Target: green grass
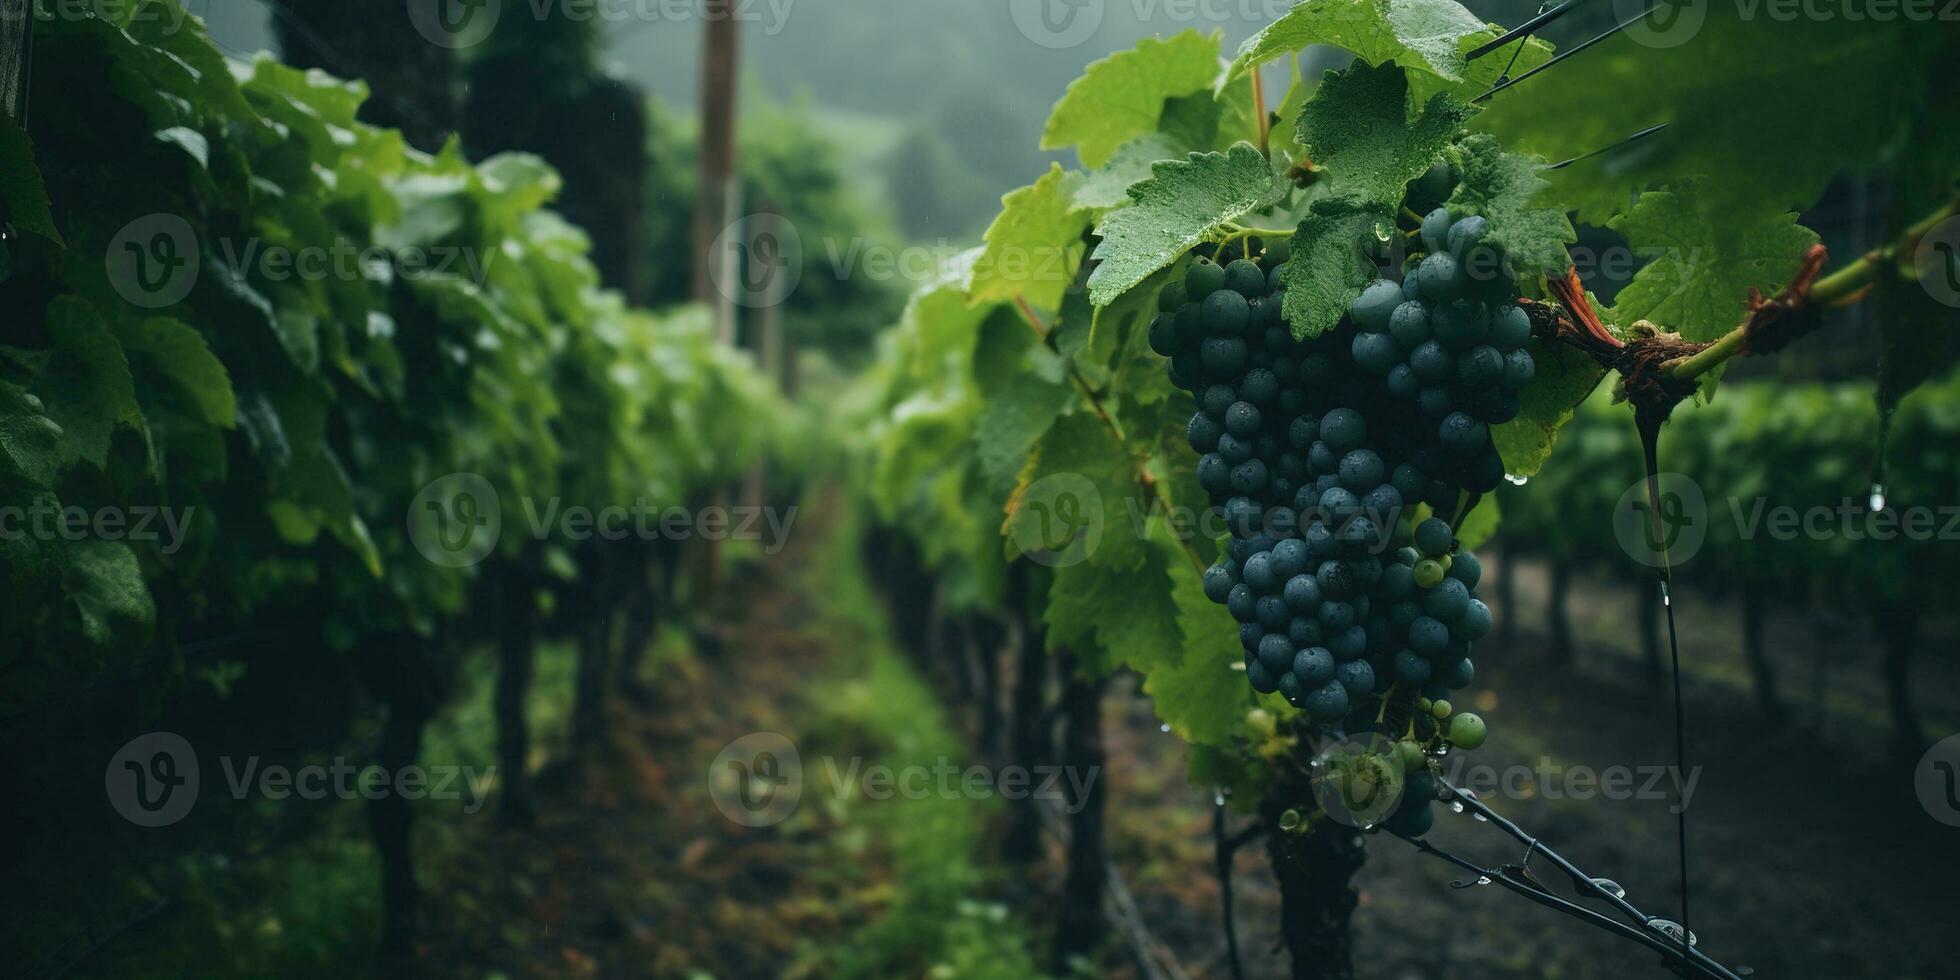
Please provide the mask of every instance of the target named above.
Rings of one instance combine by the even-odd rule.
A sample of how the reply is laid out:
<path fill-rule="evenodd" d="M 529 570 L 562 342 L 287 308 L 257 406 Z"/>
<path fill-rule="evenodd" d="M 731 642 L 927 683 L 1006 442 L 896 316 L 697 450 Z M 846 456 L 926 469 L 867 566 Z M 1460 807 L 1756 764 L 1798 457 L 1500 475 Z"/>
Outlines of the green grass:
<path fill-rule="evenodd" d="M 983 900 L 991 876 L 984 869 L 983 830 L 1000 803 L 929 794 L 922 798 L 867 799 L 861 792 L 838 797 L 822 760 L 805 758 L 806 791 L 819 797 L 844 829 L 831 837 L 840 852 L 831 861 L 852 862 L 867 849 L 878 847 L 889 855 L 893 873 L 887 911 L 844 942 L 824 951 L 809 951 L 819 964 L 813 973 L 844 978 L 910 975 L 1027 980 L 1041 976 L 1030 951 L 1035 948 L 1027 928 L 1003 906 Z M 816 628 L 835 643 L 840 655 L 812 688 L 818 715 L 808 720 L 807 743 L 816 748 L 864 749 L 863 766 L 933 767 L 943 758 L 960 765 L 965 750 L 934 694 L 894 647 L 883 612 L 870 591 L 857 554 L 855 528 L 840 525 L 824 541 L 824 554 L 807 568 L 798 588 L 819 597 Z M 851 761 L 839 758 L 838 771 L 848 770 Z"/>

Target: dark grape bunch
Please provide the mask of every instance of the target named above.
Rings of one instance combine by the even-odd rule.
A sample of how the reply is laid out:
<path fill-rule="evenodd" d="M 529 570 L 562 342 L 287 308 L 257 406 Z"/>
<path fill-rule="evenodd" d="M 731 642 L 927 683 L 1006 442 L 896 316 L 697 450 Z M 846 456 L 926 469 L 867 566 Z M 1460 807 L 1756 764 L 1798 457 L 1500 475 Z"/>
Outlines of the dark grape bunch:
<path fill-rule="evenodd" d="M 1515 418 L 1534 363 L 1523 347 L 1531 331 L 1481 216 L 1457 220 L 1438 207 L 1414 230 L 1426 250 L 1400 283 L 1382 279 L 1367 286 L 1338 327 L 1315 339 L 1296 341 L 1281 313 L 1283 245 L 1266 249 L 1256 262 L 1230 246 L 1199 253 L 1184 279 L 1165 288 L 1148 336 L 1153 350 L 1170 358 L 1170 379 L 1198 399 L 1187 437 L 1199 457 L 1197 476 L 1231 531 L 1230 548 L 1204 575 L 1205 593 L 1239 620 L 1247 678 L 1260 693 L 1279 692 L 1318 724 L 1394 739 L 1411 788 L 1386 826 L 1414 835 L 1428 830 L 1436 785 L 1425 760 L 1444 744 L 1473 749 L 1484 740 L 1484 722 L 1474 714 L 1456 714 L 1448 698 L 1473 681 L 1472 645 L 1492 629 L 1491 611 L 1476 596 L 1482 565 L 1456 542 L 1449 522 L 1433 516 L 1412 527 L 1411 513 L 1424 503 L 1437 515 L 1456 515 L 1466 497 L 1495 490 L 1505 475 L 1489 427 Z"/>

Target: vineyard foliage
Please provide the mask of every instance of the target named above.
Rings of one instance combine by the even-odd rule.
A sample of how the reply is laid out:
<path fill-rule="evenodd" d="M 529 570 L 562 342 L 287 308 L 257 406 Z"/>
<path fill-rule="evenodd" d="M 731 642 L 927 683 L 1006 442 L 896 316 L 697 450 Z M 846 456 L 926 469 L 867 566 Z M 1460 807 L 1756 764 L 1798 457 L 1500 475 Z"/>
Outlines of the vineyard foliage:
<path fill-rule="evenodd" d="M 15 230 L 5 305 L 24 312 L 0 333 L 0 504 L 23 508 L 165 508 L 186 522 L 184 541 L 75 539 L 26 533 L 0 543 L 0 567 L 13 600 L 2 640 L 33 666 L 9 681 L 9 705 L 39 704 L 68 689 L 165 659 L 178 644 L 296 618 L 320 626 L 327 648 L 348 652 L 373 635 L 434 636 L 442 620 L 463 613 L 482 567 L 427 561 L 410 542 L 411 503 L 429 483 L 452 473 L 498 474 L 505 529 L 495 554 L 508 557 L 535 543 L 568 587 L 581 576 L 576 549 L 562 540 L 532 541 L 525 510 L 642 500 L 669 507 L 739 474 L 767 445 L 794 446 L 795 417 L 743 356 L 715 343 L 705 310 L 648 313 L 599 288 L 582 233 L 546 210 L 559 178 L 535 157 L 511 154 L 470 165 L 452 145 L 433 157 L 406 147 L 400 134 L 356 122 L 364 86 L 269 61 L 227 62 L 197 23 L 127 12 L 122 22 L 90 17 L 41 24 L 36 112 L 48 134 L 36 148 L 11 121 L 0 119 L 0 185 Z M 129 230 L 184 229 L 189 249 L 156 257 L 192 271 L 182 298 L 161 302 L 117 271 Z M 278 254 L 324 262 L 325 275 L 254 258 Z"/>
<path fill-rule="evenodd" d="M 1298 339 L 1333 330 L 1369 281 L 1401 278 L 1411 217 L 1399 211 L 1406 189 L 1440 161 L 1460 179 L 1446 203 L 1452 217 L 1483 216 L 1528 297 L 1546 298 L 1543 274 L 1563 275 L 1578 221 L 1616 231 L 1644 262 L 1603 317 L 1619 338 L 1643 319 L 1689 340 L 1710 341 L 1739 325 L 1752 288 L 1770 296 L 1786 284 L 1817 237 L 1796 219 L 1834 177 L 1889 169 L 1914 203 L 1931 208 L 1950 195 L 1955 173 L 1939 137 L 1914 125 L 1952 93 L 1894 84 L 1960 52 L 1954 32 L 1915 25 L 1743 23 L 1715 10 L 1702 33 L 1667 49 L 1622 39 L 1481 101 L 1508 63 L 1515 78 L 1555 55 L 1540 39 L 1473 62 L 1465 54 L 1501 32 L 1450 0 L 1306 0 L 1230 57 L 1216 37 L 1189 30 L 1098 60 L 1058 101 L 1041 145 L 1077 151 L 1080 169 L 1058 166 L 1007 196 L 984 242 L 916 293 L 854 404 L 864 457 L 862 491 L 892 526 L 911 529 L 927 562 L 954 583 L 957 602 L 982 606 L 1001 602 L 1006 562 L 1032 559 L 1049 647 L 1072 651 L 1087 671 L 1135 670 L 1168 728 L 1196 745 L 1203 780 L 1255 787 L 1293 708 L 1249 689 L 1232 617 L 1205 601 L 1199 578 L 1223 542 L 1182 435 L 1197 406 L 1168 380 L 1145 335 L 1165 285 L 1182 280 L 1196 248 L 1289 241 L 1283 315 Z M 1637 467 L 1629 412 L 1608 403 L 1607 371 L 1575 348 L 1532 340 L 1536 371 L 1515 419 L 1491 429 L 1510 475 L 1538 478 L 1485 499 L 1455 531 L 1473 548 L 1517 501 L 1535 534 L 1585 508 L 1602 522 Z M 1676 426 L 1700 440 L 1668 456 L 1712 487 L 1756 479 L 1783 459 L 1732 451 L 1760 439 L 1763 453 L 1804 451 L 1776 434 L 1875 428 L 1870 396 L 1759 391 L 1725 405 L 1709 377 L 1702 391 L 1721 414 Z M 1350 67 L 1267 94 L 1252 73 L 1311 44 L 1337 44 L 1358 56 Z M 1945 321 L 1928 309 L 1886 319 L 1888 345 L 1939 346 Z M 1870 466 L 1845 461 L 1804 467 L 1820 484 L 1776 488 L 1792 496 L 1841 494 Z M 1630 149 L 1554 170 L 1547 164 L 1608 147 L 1637 129 L 1664 122 L 1670 129 Z M 1576 489 L 1607 457 L 1627 477 L 1608 499 Z M 1928 407 L 1899 425 L 1934 426 L 1942 410 Z M 1590 422 L 1570 438 L 1559 433 L 1578 409 Z M 1878 61 L 1903 64 L 1883 79 L 1868 70 Z M 1805 133 L 1845 133 L 1820 148 Z"/>

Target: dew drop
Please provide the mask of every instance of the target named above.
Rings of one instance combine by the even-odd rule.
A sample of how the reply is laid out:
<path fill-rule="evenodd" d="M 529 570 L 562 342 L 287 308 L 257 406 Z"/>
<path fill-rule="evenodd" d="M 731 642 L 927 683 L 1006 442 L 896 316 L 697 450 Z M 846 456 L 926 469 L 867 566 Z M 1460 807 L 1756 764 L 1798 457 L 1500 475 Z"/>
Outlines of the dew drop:
<path fill-rule="evenodd" d="M 1520 475 L 1507 473 L 1504 478 L 1508 482 L 1516 486 L 1525 486 L 1528 482 L 1528 478 Z"/>
<path fill-rule="evenodd" d="M 1886 489 L 1882 484 L 1874 483 L 1871 488 L 1868 502 L 1870 510 L 1874 513 L 1882 512 L 1886 506 Z"/>
<path fill-rule="evenodd" d="M 1475 883 L 1479 886 L 1492 884 L 1492 879 L 1487 876 L 1480 875 Z"/>
<path fill-rule="evenodd" d="M 1681 940 L 1683 930 L 1681 925 L 1671 920 L 1657 918 L 1648 921 L 1648 926 L 1678 944 Z M 1698 937 L 1690 931 L 1687 935 L 1687 944 L 1691 947 L 1698 947 Z"/>
<path fill-rule="evenodd" d="M 1225 795 L 1221 792 L 1215 793 L 1214 804 L 1217 807 L 1224 807 L 1227 801 Z"/>
<path fill-rule="evenodd" d="M 1591 884 L 1596 888 L 1617 899 L 1623 899 L 1627 896 L 1625 889 L 1616 882 L 1609 878 L 1591 878 Z"/>
<path fill-rule="evenodd" d="M 1453 801 L 1450 805 L 1450 809 L 1453 813 L 1460 814 L 1464 812 L 1465 808 L 1462 802 L 1458 801 Z"/>

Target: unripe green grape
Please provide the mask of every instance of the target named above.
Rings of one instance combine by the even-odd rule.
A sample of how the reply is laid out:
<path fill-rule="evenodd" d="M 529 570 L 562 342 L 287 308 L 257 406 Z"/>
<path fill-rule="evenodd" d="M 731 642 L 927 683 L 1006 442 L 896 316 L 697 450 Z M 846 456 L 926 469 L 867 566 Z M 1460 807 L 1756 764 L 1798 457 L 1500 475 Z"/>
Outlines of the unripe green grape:
<path fill-rule="evenodd" d="M 1432 716 L 1439 721 L 1447 719 L 1452 715 L 1452 706 L 1450 702 L 1446 700 L 1437 700 L 1432 702 L 1431 711 Z"/>
<path fill-rule="evenodd" d="M 1465 713 L 1451 718 L 1448 730 L 1450 741 L 1459 748 L 1473 750 L 1484 744 L 1487 734 L 1486 723 L 1475 713 Z"/>
<path fill-rule="evenodd" d="M 1423 559 L 1416 564 L 1413 572 L 1414 582 L 1418 587 L 1425 589 L 1433 589 L 1445 579 L 1445 571 L 1440 562 L 1434 559 Z"/>

